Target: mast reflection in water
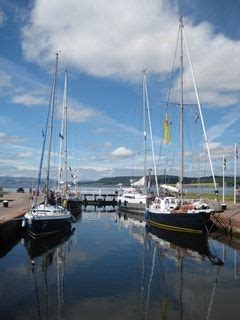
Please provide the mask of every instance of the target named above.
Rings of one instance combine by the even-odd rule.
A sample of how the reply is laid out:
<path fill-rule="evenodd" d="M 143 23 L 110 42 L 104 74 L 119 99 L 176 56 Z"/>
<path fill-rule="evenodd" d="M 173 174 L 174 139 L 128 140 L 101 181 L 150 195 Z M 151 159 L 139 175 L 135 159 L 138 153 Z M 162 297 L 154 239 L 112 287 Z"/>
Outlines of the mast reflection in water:
<path fill-rule="evenodd" d="M 55 238 L 32 240 L 25 237 L 0 259 L 1 282 L 0 289 L 0 319 L 99 319 L 151 319 L 209 319 L 213 320 L 230 319 L 238 319 L 240 310 L 238 299 L 240 289 L 238 274 L 238 249 L 236 243 L 234 250 L 227 244 L 206 237 L 190 239 L 165 232 L 158 234 L 153 229 L 147 230 L 142 216 L 122 215 L 111 208 L 92 208 L 83 208 L 81 219 L 74 224 L 75 231 L 68 234 L 60 234 Z M 224 259 L 224 266 L 220 263 Z"/>

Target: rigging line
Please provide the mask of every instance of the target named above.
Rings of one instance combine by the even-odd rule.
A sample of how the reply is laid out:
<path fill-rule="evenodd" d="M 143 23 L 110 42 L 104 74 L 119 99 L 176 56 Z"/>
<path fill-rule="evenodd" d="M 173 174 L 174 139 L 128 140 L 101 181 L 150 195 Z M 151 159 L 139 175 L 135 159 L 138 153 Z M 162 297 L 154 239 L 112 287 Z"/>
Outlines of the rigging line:
<path fill-rule="evenodd" d="M 145 257 L 146 243 L 146 239 L 147 235 L 145 230 L 144 238 L 142 254 L 142 271 L 141 280 L 140 285 L 141 283 L 140 289 L 141 287 L 140 296 L 140 310 L 141 318 L 144 319 L 143 305 L 144 303 L 144 293 L 145 275 Z"/>
<path fill-rule="evenodd" d="M 48 130 L 49 122 L 50 118 L 51 104 L 53 92 L 54 82 L 53 80 L 52 83 L 50 94 L 50 98 L 49 102 L 47 118 L 45 126 L 45 129 L 42 134 L 43 134 L 43 143 L 40 160 L 38 175 L 36 190 L 34 202 L 34 205 L 37 205 L 37 201 L 40 187 L 41 181 L 42 172 L 43 166 L 43 162 L 45 150 L 46 143 Z"/>
<path fill-rule="evenodd" d="M 194 73 L 191 59 L 189 51 L 188 44 L 186 40 L 185 31 L 184 33 L 184 28 L 182 28 L 183 33 L 183 37 L 186 48 L 188 58 L 193 82 L 195 92 L 198 105 L 198 109 L 200 118 L 201 120 L 204 136 L 207 149 L 208 156 L 210 164 L 211 171 L 213 179 L 215 191 L 218 201 L 219 202 L 217 186 L 213 168 L 211 156 L 209 146 L 209 144 L 204 123 L 203 118 L 200 101 L 198 93 L 197 85 L 196 84 L 195 77 Z"/>
<path fill-rule="evenodd" d="M 60 185 L 61 175 L 62 167 L 63 147 L 63 139 L 67 139 L 66 138 L 64 135 L 64 125 L 65 107 L 65 102 L 66 88 L 66 79 L 65 77 L 64 88 L 64 94 L 62 104 L 61 122 L 61 128 L 59 136 L 60 140 L 59 158 L 58 172 L 58 189 L 60 192 Z M 65 76 L 66 78 L 66 74 L 65 72 Z"/>
<path fill-rule="evenodd" d="M 171 73 L 170 84 L 168 92 L 167 100 L 167 104 L 169 103 L 170 95 L 173 82 L 173 76 L 175 68 L 176 58 L 177 50 L 179 39 L 180 29 L 180 25 L 179 27 L 177 37 L 176 45 L 175 47 L 174 56 L 173 65 Z M 169 106 L 167 105 L 166 109 Z"/>
<path fill-rule="evenodd" d="M 208 308 L 206 320 L 209 320 L 210 318 L 211 313 L 213 305 L 215 294 L 216 288 L 218 281 L 218 279 L 220 271 L 220 266 L 218 266 L 218 268 L 216 278 L 215 278 L 213 287 L 211 297 Z"/>
<path fill-rule="evenodd" d="M 49 187 L 50 171 L 50 165 L 51 155 L 52 141 L 53 123 L 53 119 L 55 111 L 55 107 L 56 89 L 57 74 L 58 68 L 58 57 L 59 53 L 56 53 L 55 71 L 53 79 L 53 84 L 52 88 L 53 90 L 51 96 L 51 116 L 49 126 L 49 131 L 50 129 L 48 140 L 48 160 L 47 164 L 46 181 L 46 197 L 45 204 L 48 200 Z"/>
<path fill-rule="evenodd" d="M 154 273 L 155 264 L 156 256 L 156 245 L 155 243 L 154 249 L 152 261 L 152 265 L 149 281 L 147 293 L 147 297 L 146 306 L 145 316 L 144 319 L 147 320 L 148 316 L 148 311 L 150 299 L 150 293 L 151 285 Z"/>
<path fill-rule="evenodd" d="M 32 269 L 34 284 L 35 291 L 37 304 L 37 310 L 38 318 L 41 320 L 41 313 L 40 302 L 38 288 L 36 274 L 36 270 L 35 272 L 34 267 L 32 264 Z"/>
<path fill-rule="evenodd" d="M 158 102 L 163 103 L 165 103 L 169 105 L 175 105 L 173 106 L 177 105 L 181 105 L 181 103 L 177 102 L 173 102 L 161 100 Z M 196 104 L 192 103 L 185 103 L 184 101 L 183 105 L 186 106 L 198 106 L 196 102 Z"/>
<path fill-rule="evenodd" d="M 179 40 L 180 26 L 178 32 L 177 37 L 177 39 L 174 54 L 173 65 L 172 67 L 170 81 L 170 85 L 168 90 L 167 101 L 161 101 L 159 102 L 163 102 L 167 104 L 165 108 L 165 113 L 166 113 L 168 109 L 168 105 L 173 103 L 169 101 L 172 87 L 173 80 L 173 76 L 175 68 L 176 57 L 178 44 Z M 162 142 L 161 142 L 159 154 L 159 160 L 160 158 L 162 147 Z M 162 126 L 162 140 L 163 142 L 164 129 Z M 160 163 L 158 163 L 158 166 L 160 166 Z"/>
<path fill-rule="evenodd" d="M 153 141 L 152 129 L 151 122 L 150 112 L 149 103 L 147 87 L 146 78 L 146 73 L 145 70 L 143 74 L 144 78 L 144 91 L 145 95 L 146 103 L 148 118 L 148 122 L 150 134 L 151 145 L 152 151 L 153 164 L 154 170 L 155 182 L 156 184 L 157 196 L 159 196 L 159 192 L 158 181 L 156 168 L 155 155 Z"/>
<path fill-rule="evenodd" d="M 170 99 L 171 92 L 172 88 L 174 72 L 175 68 L 176 60 L 177 51 L 179 40 L 180 31 L 180 27 L 179 25 L 178 31 L 176 43 L 174 54 L 173 64 L 171 72 L 170 83 L 170 84 L 167 97 L 167 101 L 161 101 L 165 103 L 166 103 L 165 111 L 165 115 L 166 113 L 170 104 L 173 105 L 179 105 L 179 103 L 174 103 L 169 101 Z M 160 166 L 160 157 L 162 153 L 163 140 L 164 134 L 164 129 L 162 126 L 162 135 L 161 133 L 162 138 L 160 146 L 158 159 L 159 159 L 157 167 L 159 168 Z M 166 172 L 166 167 L 165 170 Z"/>

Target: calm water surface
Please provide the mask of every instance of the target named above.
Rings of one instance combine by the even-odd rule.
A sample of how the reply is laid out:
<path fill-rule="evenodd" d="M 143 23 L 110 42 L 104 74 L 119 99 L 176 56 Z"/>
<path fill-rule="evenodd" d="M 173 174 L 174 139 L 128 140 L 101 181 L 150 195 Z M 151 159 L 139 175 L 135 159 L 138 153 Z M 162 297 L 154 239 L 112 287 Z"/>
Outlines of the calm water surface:
<path fill-rule="evenodd" d="M 73 226 L 75 230 L 70 234 L 65 234 L 42 241 L 35 241 L 17 234 L 13 237 L 8 235 L 11 240 L 1 239 L 0 262 L 1 281 L 0 286 L 0 319 L 111 319 L 144 319 L 212 319 L 239 319 L 240 309 L 240 283 L 238 270 L 239 252 L 229 245 L 229 240 L 221 239 L 222 242 L 210 239 L 175 236 L 167 233 L 156 234 L 155 230 L 147 231 L 143 223 L 130 217 L 119 217 L 114 210 L 96 209 L 88 207 Z M 218 258 L 225 263 L 221 267 Z M 237 240 L 233 245 L 238 247 Z"/>

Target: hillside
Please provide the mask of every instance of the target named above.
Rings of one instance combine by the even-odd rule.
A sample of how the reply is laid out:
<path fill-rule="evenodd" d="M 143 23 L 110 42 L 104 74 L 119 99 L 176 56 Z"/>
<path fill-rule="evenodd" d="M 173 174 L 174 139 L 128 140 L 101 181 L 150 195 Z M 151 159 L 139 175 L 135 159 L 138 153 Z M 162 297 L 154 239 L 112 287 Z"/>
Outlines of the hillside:
<path fill-rule="evenodd" d="M 117 177 L 103 178 L 96 181 L 95 183 L 99 185 L 116 185 L 120 183 L 126 186 L 130 185 L 130 179 L 133 177 L 127 176 L 121 176 Z M 208 177 L 195 178 L 193 177 L 185 177 L 184 180 L 184 184 L 195 184 L 200 182 L 210 184 L 208 183 L 213 183 L 212 177 L 210 176 Z M 171 176 L 165 177 L 159 174 L 158 179 L 159 183 L 164 184 L 162 183 L 175 184 L 178 182 L 179 178 L 178 176 Z M 225 177 L 225 182 L 226 186 L 233 186 L 234 182 L 233 181 L 233 177 Z M 219 186 L 222 186 L 222 176 L 216 176 L 216 181 Z M 239 185 L 240 183 L 240 177 L 237 177 L 237 185 Z M 134 181 L 135 181 L 141 178 L 140 176 L 138 177 L 134 177 Z M 152 177 L 152 181 L 154 181 L 154 177 Z"/>
<path fill-rule="evenodd" d="M 36 178 L 22 177 L 16 177 L 0 176 L 0 186 L 7 188 L 15 188 L 19 187 L 28 188 L 33 188 L 36 184 Z M 121 183 L 122 185 L 126 186 L 130 186 L 130 179 L 133 177 L 127 176 L 119 176 L 115 177 L 102 178 L 96 181 L 82 181 L 78 182 L 78 186 L 85 185 L 104 185 L 115 186 Z M 173 185 L 177 183 L 179 178 L 176 176 L 172 176 L 164 177 L 159 175 L 158 178 L 159 183 L 164 183 L 173 184 Z M 184 184 L 195 184 L 200 181 L 196 178 L 191 177 L 184 177 Z M 203 177 L 199 179 L 202 184 L 203 183 L 212 183 L 212 177 Z M 233 177 L 225 177 L 225 182 L 226 186 L 233 186 Z M 216 181 L 220 187 L 222 185 L 222 176 L 216 176 Z M 240 177 L 237 177 L 237 185 L 240 185 Z M 140 176 L 138 177 L 134 177 L 134 181 L 135 181 L 141 178 Z M 51 181 L 52 186 L 55 181 Z M 154 177 L 152 177 L 152 181 L 154 181 Z"/>

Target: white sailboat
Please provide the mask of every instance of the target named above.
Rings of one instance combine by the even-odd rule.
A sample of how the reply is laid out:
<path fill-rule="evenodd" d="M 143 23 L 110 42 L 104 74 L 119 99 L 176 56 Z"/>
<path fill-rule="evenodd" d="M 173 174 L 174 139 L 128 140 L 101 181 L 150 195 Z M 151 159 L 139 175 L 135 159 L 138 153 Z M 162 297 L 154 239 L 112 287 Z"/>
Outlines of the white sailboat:
<path fill-rule="evenodd" d="M 44 140 L 39 173 L 37 186 L 36 195 L 33 202 L 32 208 L 25 214 L 23 219 L 22 226 L 27 229 L 27 231 L 31 236 L 36 237 L 41 237 L 46 236 L 65 230 L 71 229 L 71 225 L 72 217 L 71 213 L 66 209 L 56 203 L 53 191 L 50 188 L 50 181 L 51 153 L 52 145 L 53 123 L 55 107 L 56 81 L 57 77 L 58 61 L 58 54 L 56 54 L 56 59 L 55 70 L 52 87 L 49 106 L 46 128 L 44 135 Z M 47 173 L 46 171 L 46 193 L 44 203 L 38 204 L 37 199 L 39 188 L 40 183 L 43 159 L 43 154 L 44 156 L 46 138 L 48 135 Z M 49 134 L 48 131 L 48 126 L 49 128 Z"/>
<path fill-rule="evenodd" d="M 62 120 L 61 131 L 59 135 L 60 139 L 59 165 L 58 188 L 58 197 L 60 201 L 73 215 L 77 215 L 81 213 L 82 207 L 82 201 L 78 192 L 77 194 L 76 187 L 73 191 L 69 189 L 68 180 L 68 172 L 70 172 L 76 186 L 76 176 L 72 172 L 71 167 L 68 171 L 68 152 L 67 154 L 68 146 L 68 129 L 67 125 L 68 105 L 67 101 L 68 81 L 68 73 L 66 69 L 65 71 L 64 92 L 62 110 Z"/>
<path fill-rule="evenodd" d="M 180 57 L 181 65 L 180 69 L 181 73 L 181 90 L 180 113 L 180 154 L 181 154 L 179 167 L 180 171 L 179 182 L 179 195 L 170 197 L 156 197 L 153 203 L 146 210 L 146 220 L 149 225 L 159 228 L 188 233 L 199 234 L 207 232 L 207 223 L 209 222 L 210 216 L 213 211 L 205 201 L 201 200 L 191 200 L 183 199 L 183 188 L 184 166 L 184 152 L 183 147 L 184 143 L 183 124 L 183 111 L 184 107 L 183 94 L 183 40 L 184 40 L 193 80 L 194 87 L 197 100 L 199 114 L 201 121 L 210 165 L 216 196 L 218 196 L 218 192 L 214 175 L 207 137 L 201 109 L 201 107 L 195 80 L 187 43 L 184 33 L 182 17 L 181 16 L 179 29 L 180 35 L 181 55 Z"/>
<path fill-rule="evenodd" d="M 131 181 L 131 187 L 122 189 L 117 199 L 119 210 L 128 213 L 138 213 L 144 215 L 145 210 L 148 201 L 151 196 L 151 169 L 149 169 L 149 175 L 147 175 L 147 123 L 148 121 L 150 139 L 152 143 L 152 131 L 149 111 L 146 116 L 147 109 L 149 109 L 148 100 L 148 96 L 146 74 L 145 69 L 142 74 L 142 94 L 143 100 L 144 130 L 144 162 L 143 177 L 136 181 Z M 155 156 L 153 150 L 153 160 L 154 172 L 156 175 Z"/>

